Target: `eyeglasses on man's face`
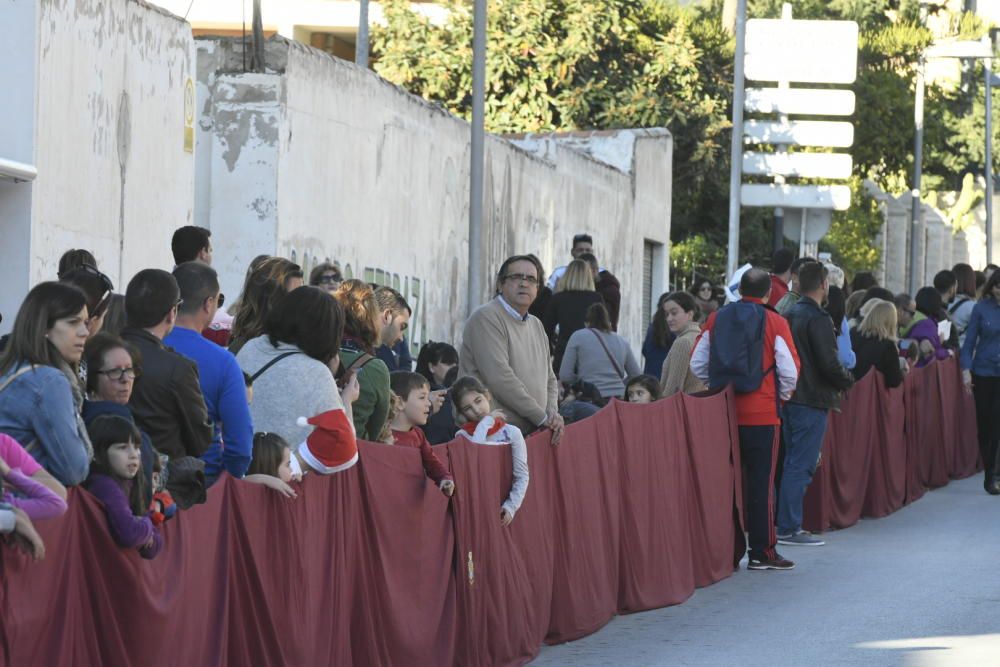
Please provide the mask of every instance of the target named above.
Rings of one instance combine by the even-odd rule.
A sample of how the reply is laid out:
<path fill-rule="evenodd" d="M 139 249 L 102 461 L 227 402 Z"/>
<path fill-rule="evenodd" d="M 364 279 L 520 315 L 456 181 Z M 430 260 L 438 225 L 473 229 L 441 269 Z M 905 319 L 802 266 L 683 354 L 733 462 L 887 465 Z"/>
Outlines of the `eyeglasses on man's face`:
<path fill-rule="evenodd" d="M 539 282 L 537 276 L 519 273 L 513 273 L 511 274 L 507 274 L 504 278 L 505 281 L 509 281 L 522 282 L 533 286 L 537 286 Z"/>
<path fill-rule="evenodd" d="M 339 276 L 332 274 L 323 274 L 319 279 L 319 284 L 331 284 L 335 283 L 342 282 Z"/>
<path fill-rule="evenodd" d="M 130 381 L 134 380 L 138 376 L 138 372 L 132 367 L 117 367 L 115 368 L 98 370 L 97 373 L 105 375 L 109 380 L 116 381 L 120 381 L 124 379 Z"/>

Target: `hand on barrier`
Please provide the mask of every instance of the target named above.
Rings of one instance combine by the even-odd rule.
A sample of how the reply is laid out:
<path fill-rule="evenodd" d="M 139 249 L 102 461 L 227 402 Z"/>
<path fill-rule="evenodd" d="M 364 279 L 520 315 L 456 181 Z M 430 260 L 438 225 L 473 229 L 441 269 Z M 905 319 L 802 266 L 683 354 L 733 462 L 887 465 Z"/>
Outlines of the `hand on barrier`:
<path fill-rule="evenodd" d="M 448 479 L 440 481 L 439 487 L 442 492 L 445 496 L 450 497 L 454 495 L 455 489 L 455 485 L 453 481 Z"/>
<path fill-rule="evenodd" d="M 563 417 L 557 413 L 553 413 L 543 427 L 550 429 L 552 432 L 552 438 L 551 443 L 553 446 L 558 445 L 561 439 L 565 426 Z"/>
<path fill-rule="evenodd" d="M 169 519 L 174 517 L 178 509 L 171 496 L 168 491 L 162 491 L 154 494 L 150 509 L 150 517 L 155 525 L 160 525 Z"/>
<path fill-rule="evenodd" d="M 297 497 L 297 493 L 290 485 L 279 478 L 271 475 L 261 474 L 254 474 L 243 477 L 243 481 L 261 484 L 279 493 L 285 497 L 293 499 Z"/>

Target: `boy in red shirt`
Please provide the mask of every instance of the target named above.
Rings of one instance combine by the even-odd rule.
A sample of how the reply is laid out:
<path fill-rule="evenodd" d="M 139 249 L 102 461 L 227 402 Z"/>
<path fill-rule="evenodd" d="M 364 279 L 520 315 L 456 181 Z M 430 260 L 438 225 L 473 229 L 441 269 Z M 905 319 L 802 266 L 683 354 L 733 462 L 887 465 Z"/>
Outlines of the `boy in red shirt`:
<path fill-rule="evenodd" d="M 412 447 L 420 450 L 425 472 L 438 486 L 446 496 L 452 496 L 455 489 L 453 477 L 434 452 L 422 429 L 418 427 L 426 424 L 431 409 L 430 388 L 426 379 L 421 374 L 405 371 L 390 373 L 390 386 L 392 391 L 396 412 L 391 424 L 392 434 L 395 445 Z"/>

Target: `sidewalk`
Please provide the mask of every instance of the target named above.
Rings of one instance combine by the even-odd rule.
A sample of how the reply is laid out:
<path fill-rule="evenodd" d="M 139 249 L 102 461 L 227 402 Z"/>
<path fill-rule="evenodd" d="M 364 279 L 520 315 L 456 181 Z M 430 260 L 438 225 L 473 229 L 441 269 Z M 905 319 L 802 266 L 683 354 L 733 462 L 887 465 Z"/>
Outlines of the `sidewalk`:
<path fill-rule="evenodd" d="M 865 520 L 850 529 L 827 533 L 825 547 L 779 547 L 780 552 L 798 564 L 791 572 L 751 572 L 744 569 L 730 578 L 698 591 L 683 605 L 614 618 L 603 630 L 576 642 L 544 648 L 533 665 L 742 665 L 1000 665 L 1000 498 L 984 494 L 981 473 L 926 494 L 922 499 L 881 520 Z"/>

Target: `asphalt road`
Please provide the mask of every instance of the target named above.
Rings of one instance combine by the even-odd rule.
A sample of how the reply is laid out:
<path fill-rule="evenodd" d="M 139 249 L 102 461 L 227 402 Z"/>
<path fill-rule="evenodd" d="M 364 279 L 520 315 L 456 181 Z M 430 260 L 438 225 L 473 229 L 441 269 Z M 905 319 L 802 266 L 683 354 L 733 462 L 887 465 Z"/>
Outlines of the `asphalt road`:
<path fill-rule="evenodd" d="M 797 563 L 789 572 L 747 571 L 744 566 L 730 578 L 698 591 L 682 605 L 618 617 L 598 632 L 578 641 L 543 649 L 532 665 L 719 665 L 1000 665 L 1000 497 L 985 494 L 979 474 L 926 494 L 922 499 L 884 519 L 863 521 L 849 529 L 827 533 L 824 547 L 779 547 L 781 554 Z"/>

